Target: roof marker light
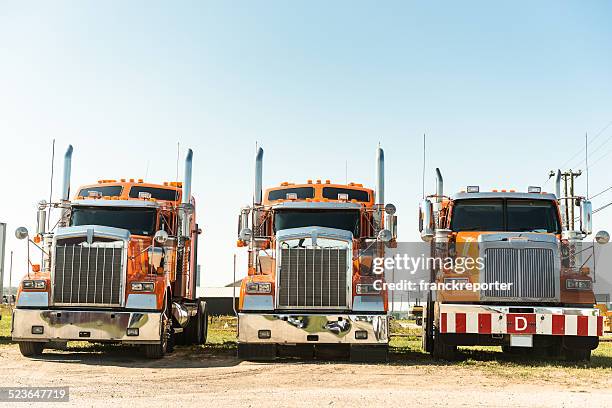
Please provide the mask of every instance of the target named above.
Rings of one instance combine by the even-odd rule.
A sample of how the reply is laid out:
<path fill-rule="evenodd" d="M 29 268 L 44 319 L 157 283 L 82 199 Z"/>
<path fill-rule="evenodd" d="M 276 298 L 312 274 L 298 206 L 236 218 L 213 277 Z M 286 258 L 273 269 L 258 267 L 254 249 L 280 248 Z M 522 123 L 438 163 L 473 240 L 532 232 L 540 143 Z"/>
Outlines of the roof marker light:
<path fill-rule="evenodd" d="M 528 188 L 528 192 L 531 193 L 538 193 L 538 194 L 542 192 L 542 191 L 541 187 L 537 186 L 529 186 Z"/>

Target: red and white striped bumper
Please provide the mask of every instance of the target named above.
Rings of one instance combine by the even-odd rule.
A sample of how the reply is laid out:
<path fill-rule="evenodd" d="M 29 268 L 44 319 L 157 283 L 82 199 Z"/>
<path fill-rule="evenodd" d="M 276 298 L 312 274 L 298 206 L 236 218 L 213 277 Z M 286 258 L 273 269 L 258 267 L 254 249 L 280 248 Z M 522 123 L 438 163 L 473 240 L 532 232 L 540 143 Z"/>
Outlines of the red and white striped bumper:
<path fill-rule="evenodd" d="M 598 310 L 590 308 L 537 307 L 523 306 L 519 308 L 532 308 L 535 313 L 510 313 L 509 307 L 490 306 L 441 304 L 440 309 L 440 318 L 439 323 L 440 333 L 499 334 L 520 334 L 582 336 L 603 336 L 603 317 L 598 315 Z"/>

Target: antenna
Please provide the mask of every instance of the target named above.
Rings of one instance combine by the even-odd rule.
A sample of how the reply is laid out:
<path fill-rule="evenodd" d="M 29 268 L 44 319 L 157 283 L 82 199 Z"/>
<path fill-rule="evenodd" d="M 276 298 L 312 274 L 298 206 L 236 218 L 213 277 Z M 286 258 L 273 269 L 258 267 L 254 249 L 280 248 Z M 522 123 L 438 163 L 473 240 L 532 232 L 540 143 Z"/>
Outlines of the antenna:
<path fill-rule="evenodd" d="M 50 228 L 51 210 L 51 206 L 53 190 L 54 168 L 55 146 L 55 139 L 53 139 L 52 142 L 52 151 L 51 164 L 50 183 L 49 204 L 47 218 L 47 230 L 48 232 Z"/>
<path fill-rule="evenodd" d="M 586 195 L 587 201 L 589 198 L 589 172 L 588 151 L 588 132 L 585 132 L 585 156 L 586 176 Z"/>
<path fill-rule="evenodd" d="M 423 137 L 423 158 L 422 179 L 422 199 L 426 198 L 425 197 L 425 181 L 426 161 L 426 135 L 424 132 Z"/>
<path fill-rule="evenodd" d="M 348 160 L 345 160 L 345 184 L 348 185 Z"/>
<path fill-rule="evenodd" d="M 177 142 L 177 149 L 176 168 L 176 175 L 175 180 L 178 187 L 179 175 L 179 170 L 180 150 L 180 142 Z M 177 188 L 175 197 L 175 201 L 178 201 L 178 197 L 179 191 L 177 186 Z"/>
<path fill-rule="evenodd" d="M 147 180 L 149 168 L 150 160 L 147 160 L 146 167 L 146 169 L 144 178 L 145 182 Z"/>

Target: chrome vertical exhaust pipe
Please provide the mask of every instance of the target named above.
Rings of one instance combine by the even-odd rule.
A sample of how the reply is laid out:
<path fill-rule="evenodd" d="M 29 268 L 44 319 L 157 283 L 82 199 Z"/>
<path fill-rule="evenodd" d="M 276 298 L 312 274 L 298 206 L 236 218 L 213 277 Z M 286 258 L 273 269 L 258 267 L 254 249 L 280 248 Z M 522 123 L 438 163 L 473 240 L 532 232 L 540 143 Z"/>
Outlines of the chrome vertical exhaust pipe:
<path fill-rule="evenodd" d="M 555 192 L 557 199 L 560 199 L 561 195 L 561 172 L 559 168 L 556 174 L 555 185 Z"/>
<path fill-rule="evenodd" d="M 443 178 L 441 172 L 439 168 L 436 168 L 436 197 L 435 202 L 439 203 L 442 201 L 443 191 L 443 183 L 444 185 Z"/>
<path fill-rule="evenodd" d="M 71 170 L 71 166 L 73 150 L 73 146 L 69 145 L 64 156 L 63 182 L 61 201 L 68 201 L 70 197 L 70 188 Z"/>
<path fill-rule="evenodd" d="M 384 206 L 385 202 L 385 198 L 384 195 L 385 191 L 384 168 L 384 150 L 380 147 L 378 147 L 377 152 L 376 178 L 376 204 Z"/>
<path fill-rule="evenodd" d="M 193 153 L 192 149 L 188 149 L 185 160 L 184 175 L 184 179 L 182 187 L 182 198 L 181 202 L 184 206 L 190 204 L 191 193 L 192 177 L 192 169 Z M 190 236 L 190 220 L 189 211 L 183 208 L 182 215 L 182 235 L 188 237 Z"/>
<path fill-rule="evenodd" d="M 256 156 L 255 167 L 254 194 L 253 199 L 253 205 L 261 205 L 262 201 L 263 175 L 263 158 L 264 152 L 262 148 L 260 147 L 257 152 Z"/>

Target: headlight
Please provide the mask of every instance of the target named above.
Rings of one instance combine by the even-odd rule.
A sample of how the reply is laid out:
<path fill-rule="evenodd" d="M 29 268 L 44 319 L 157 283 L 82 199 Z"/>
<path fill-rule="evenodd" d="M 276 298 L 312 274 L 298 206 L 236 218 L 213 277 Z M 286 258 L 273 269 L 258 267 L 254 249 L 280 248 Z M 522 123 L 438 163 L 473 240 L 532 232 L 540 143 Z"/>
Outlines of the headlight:
<path fill-rule="evenodd" d="M 358 295 L 379 294 L 380 292 L 379 290 L 375 289 L 373 284 L 357 284 L 356 287 L 356 294 Z"/>
<path fill-rule="evenodd" d="M 592 281 L 588 280 L 571 279 L 567 279 L 566 282 L 566 289 L 571 290 L 591 290 L 592 288 Z"/>
<path fill-rule="evenodd" d="M 155 289 L 155 283 L 153 282 L 132 282 L 131 285 L 131 290 L 135 292 L 153 292 Z"/>
<path fill-rule="evenodd" d="M 264 283 L 250 282 L 246 284 L 246 292 L 249 294 L 267 294 L 271 293 L 272 289 L 272 284 L 270 283 Z"/>
<path fill-rule="evenodd" d="M 23 289 L 38 289 L 42 290 L 46 289 L 46 281 L 44 280 L 23 280 L 22 285 Z"/>
<path fill-rule="evenodd" d="M 453 286 L 457 285 L 459 291 L 460 290 L 465 290 L 465 286 L 469 283 L 469 279 L 467 278 L 462 278 L 453 277 L 449 278 L 444 278 L 444 282 L 445 286 L 451 290 L 456 290 Z"/>

